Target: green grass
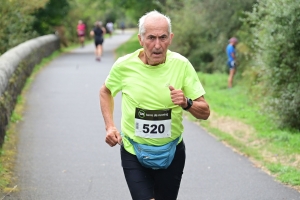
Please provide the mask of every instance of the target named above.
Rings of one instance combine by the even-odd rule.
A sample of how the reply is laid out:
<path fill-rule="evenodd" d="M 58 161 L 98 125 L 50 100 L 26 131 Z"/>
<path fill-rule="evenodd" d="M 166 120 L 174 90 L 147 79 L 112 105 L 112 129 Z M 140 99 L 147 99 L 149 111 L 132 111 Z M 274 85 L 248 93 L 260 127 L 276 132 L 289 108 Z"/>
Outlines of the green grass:
<path fill-rule="evenodd" d="M 277 175 L 279 180 L 284 183 L 294 185 L 300 185 L 300 170 L 287 166 L 285 166 L 279 163 L 275 163 L 277 164 L 267 164 L 268 169 L 272 172 L 272 173 Z"/>
<path fill-rule="evenodd" d="M 220 140 L 225 142 L 233 147 L 243 154 L 250 157 L 266 168 L 282 182 L 288 184 L 295 186 L 300 186 L 300 165 L 299 161 L 300 153 L 300 132 L 295 130 L 279 129 L 275 123 L 262 111 L 259 100 L 253 100 L 251 94 L 247 89 L 247 87 L 237 81 L 232 89 L 227 89 L 227 74 L 207 74 L 199 73 L 199 78 L 206 91 L 205 98 L 209 104 L 212 111 L 219 117 L 225 117 L 233 120 L 233 124 L 236 120 L 245 124 L 255 130 L 250 135 L 248 140 L 241 140 L 211 125 L 210 119 L 200 122 L 202 126 L 206 128 L 210 133 L 214 135 Z M 138 42 L 137 36 L 135 35 L 126 43 L 116 50 L 117 56 L 121 56 L 134 51 L 139 48 L 141 48 Z M 279 158 L 271 160 L 267 156 L 271 156 Z M 194 118 L 189 116 L 191 120 L 198 121 Z M 243 133 L 240 133 L 241 137 L 243 137 Z M 293 164 L 298 161 L 298 165 Z"/>
<path fill-rule="evenodd" d="M 117 48 L 115 52 L 117 57 L 119 57 L 129 53 L 130 52 L 132 52 L 140 48 L 141 48 L 140 43 L 139 45 L 138 38 L 137 34 L 138 33 L 134 34 L 133 35 L 127 42 L 123 44 L 118 48 Z"/>
<path fill-rule="evenodd" d="M 220 116 L 224 116 L 241 121 L 246 124 L 254 128 L 255 132 L 252 136 L 251 134 L 252 140 L 263 141 L 262 145 L 250 148 L 248 143 L 241 145 L 221 135 L 210 127 L 208 123 L 204 124 L 204 126 L 209 127 L 210 132 L 216 135 L 220 138 L 249 156 L 252 157 L 261 162 L 281 181 L 293 185 L 300 185 L 299 177 L 300 177 L 299 163 L 297 166 L 292 165 L 297 161 L 300 151 L 300 132 L 298 131 L 285 129 L 279 129 L 273 121 L 263 112 L 262 112 L 258 102 L 252 101 L 252 99 L 246 88 L 241 85 L 237 85 L 231 89 L 227 88 L 227 74 L 207 74 L 199 73 L 199 77 L 206 91 L 205 97 L 209 104 L 212 110 Z M 279 160 L 271 162 L 259 155 L 259 151 L 266 151 L 271 155 L 285 157 L 290 159 Z"/>
<path fill-rule="evenodd" d="M 252 101 L 246 88 L 242 85 L 238 85 L 230 89 L 226 89 L 227 75 L 225 74 L 205 74 L 199 73 L 199 77 L 206 91 L 205 99 L 209 102 L 210 108 L 220 116 L 228 116 L 242 121 L 250 125 L 255 128 L 258 137 L 269 140 L 269 142 L 275 145 L 279 148 L 285 148 L 285 151 L 289 153 L 300 153 L 300 133 L 299 131 L 284 129 L 279 129 L 276 125 L 266 114 L 262 112 L 258 102 Z"/>

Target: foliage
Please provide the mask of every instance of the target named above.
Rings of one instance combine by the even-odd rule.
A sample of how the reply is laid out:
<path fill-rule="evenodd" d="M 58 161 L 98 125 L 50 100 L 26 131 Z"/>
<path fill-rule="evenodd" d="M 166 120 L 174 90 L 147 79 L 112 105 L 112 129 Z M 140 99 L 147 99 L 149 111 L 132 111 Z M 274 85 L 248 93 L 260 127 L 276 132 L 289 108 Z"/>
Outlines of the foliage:
<path fill-rule="evenodd" d="M 269 164 L 268 166 L 267 164 L 268 169 L 273 173 L 277 175 L 279 180 L 284 183 L 287 183 L 293 185 L 300 185 L 300 170 L 291 167 L 285 166 L 284 166 L 281 164 Z"/>
<path fill-rule="evenodd" d="M 129 16 L 136 21 L 143 15 L 148 12 L 154 10 L 162 11 L 166 2 L 166 0 L 140 0 L 138 1 L 134 0 L 113 0 L 116 9 L 121 8 L 123 8 L 125 11 L 127 16 Z"/>
<path fill-rule="evenodd" d="M 1 28 L 0 33 L 0 55 L 9 49 L 27 40 L 38 36 L 37 32 L 33 29 L 31 25 L 34 19 L 35 18 L 29 14 L 39 8 L 43 7 L 47 0 L 34 0 L 24 1 L 12 0 L 8 1 L 4 0 L 6 1 L 1 1 L 0 12 L 0 19 L 1 17 L 0 24 Z"/>
<path fill-rule="evenodd" d="M 44 35 L 48 34 L 53 33 L 55 32 L 54 27 L 62 24 L 63 19 L 67 16 L 69 8 L 70 8 L 69 4 L 67 0 L 49 0 L 44 8 L 40 8 L 33 13 L 33 16 L 35 16 L 35 19 L 33 25 L 34 30 L 36 30 L 40 35 Z"/>
<path fill-rule="evenodd" d="M 263 92 L 267 98 L 265 106 L 267 111 L 275 114 L 275 117 L 282 126 L 288 126 L 296 128 L 300 130 L 300 59 L 300 28 L 299 24 L 300 18 L 300 11 L 298 2 L 291 0 L 261 0 L 254 8 L 252 13 L 248 13 L 247 22 L 250 24 L 253 35 L 253 49 L 255 49 L 253 70 L 257 71 L 258 83 L 263 86 Z"/>
<path fill-rule="evenodd" d="M 250 11 L 255 0 L 238 0 L 240 1 L 232 0 L 225 1 L 215 0 L 187 0 L 182 3 L 182 1 L 169 0 L 167 3 L 167 13 L 171 16 L 173 29 L 175 36 L 172 47 L 175 50 L 181 53 L 190 59 L 196 70 L 210 73 L 219 71 L 220 72 L 224 72 L 226 68 L 226 58 L 225 49 L 229 38 L 233 36 L 237 36 L 239 29 L 244 25 L 239 19 L 244 16 L 243 11 Z"/>
<path fill-rule="evenodd" d="M 0 26 L 2 27 L 0 31 L 0 54 L 17 45 L 27 40 L 34 38 L 38 36 L 47 34 L 55 32 L 54 27 L 60 25 L 63 19 L 67 16 L 68 12 L 68 0 L 30 0 L 26 1 L 22 0 L 12 0 L 8 1 L 2 1 L 0 8 L 0 18 L 1 16 Z"/>

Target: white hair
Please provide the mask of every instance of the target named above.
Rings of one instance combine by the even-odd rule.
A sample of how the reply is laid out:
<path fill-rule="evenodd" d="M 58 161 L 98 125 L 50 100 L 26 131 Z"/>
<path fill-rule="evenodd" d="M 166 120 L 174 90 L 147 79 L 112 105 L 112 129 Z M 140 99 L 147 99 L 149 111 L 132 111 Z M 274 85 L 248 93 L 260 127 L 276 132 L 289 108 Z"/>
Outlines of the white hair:
<path fill-rule="evenodd" d="M 139 20 L 138 26 L 139 28 L 139 33 L 143 39 L 143 37 L 146 31 L 144 24 L 145 23 L 145 19 L 150 16 L 158 15 L 166 19 L 166 20 L 168 24 L 168 34 L 170 34 L 172 32 L 171 27 L 171 19 L 167 16 L 155 10 L 150 12 L 149 12 L 142 16 Z"/>

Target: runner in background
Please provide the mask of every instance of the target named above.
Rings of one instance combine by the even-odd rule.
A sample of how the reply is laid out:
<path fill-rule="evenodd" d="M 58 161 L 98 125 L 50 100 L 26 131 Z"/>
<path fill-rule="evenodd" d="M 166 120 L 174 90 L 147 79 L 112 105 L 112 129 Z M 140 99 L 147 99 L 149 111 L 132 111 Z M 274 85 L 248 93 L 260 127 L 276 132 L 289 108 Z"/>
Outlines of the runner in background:
<path fill-rule="evenodd" d="M 82 20 L 79 20 L 78 22 L 77 29 L 77 33 L 79 40 L 80 45 L 81 43 L 81 47 L 84 47 L 85 35 L 85 31 L 86 27 L 84 23 L 83 24 Z"/>
<path fill-rule="evenodd" d="M 105 28 L 102 26 L 102 22 L 101 21 L 97 21 L 94 28 L 90 33 L 90 35 L 94 37 L 95 47 L 96 48 L 95 51 L 96 59 L 97 61 L 101 61 L 101 57 L 102 55 L 103 49 L 102 45 L 104 41 L 104 35 L 106 32 Z"/>
<path fill-rule="evenodd" d="M 122 32 L 123 35 L 125 31 L 125 23 L 122 21 L 120 25 Z"/>
<path fill-rule="evenodd" d="M 110 21 L 106 24 L 106 28 L 110 36 L 111 38 L 114 30 L 114 26 L 113 28 L 114 24 Z"/>

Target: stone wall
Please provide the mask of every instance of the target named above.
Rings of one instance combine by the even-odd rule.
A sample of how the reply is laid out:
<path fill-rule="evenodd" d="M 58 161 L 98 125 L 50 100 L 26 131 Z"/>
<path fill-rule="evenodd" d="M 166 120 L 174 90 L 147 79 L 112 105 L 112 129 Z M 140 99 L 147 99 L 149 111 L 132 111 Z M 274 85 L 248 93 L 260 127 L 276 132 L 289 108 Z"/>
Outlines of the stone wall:
<path fill-rule="evenodd" d="M 12 113 L 16 104 L 18 95 L 20 94 L 25 84 L 27 78 L 30 76 L 35 65 L 40 63 L 42 59 L 48 56 L 56 50 L 60 48 L 59 38 L 55 35 L 46 35 L 25 42 L 11 49 L 3 54 L 0 58 L 0 148 L 4 141 L 6 129 Z"/>

